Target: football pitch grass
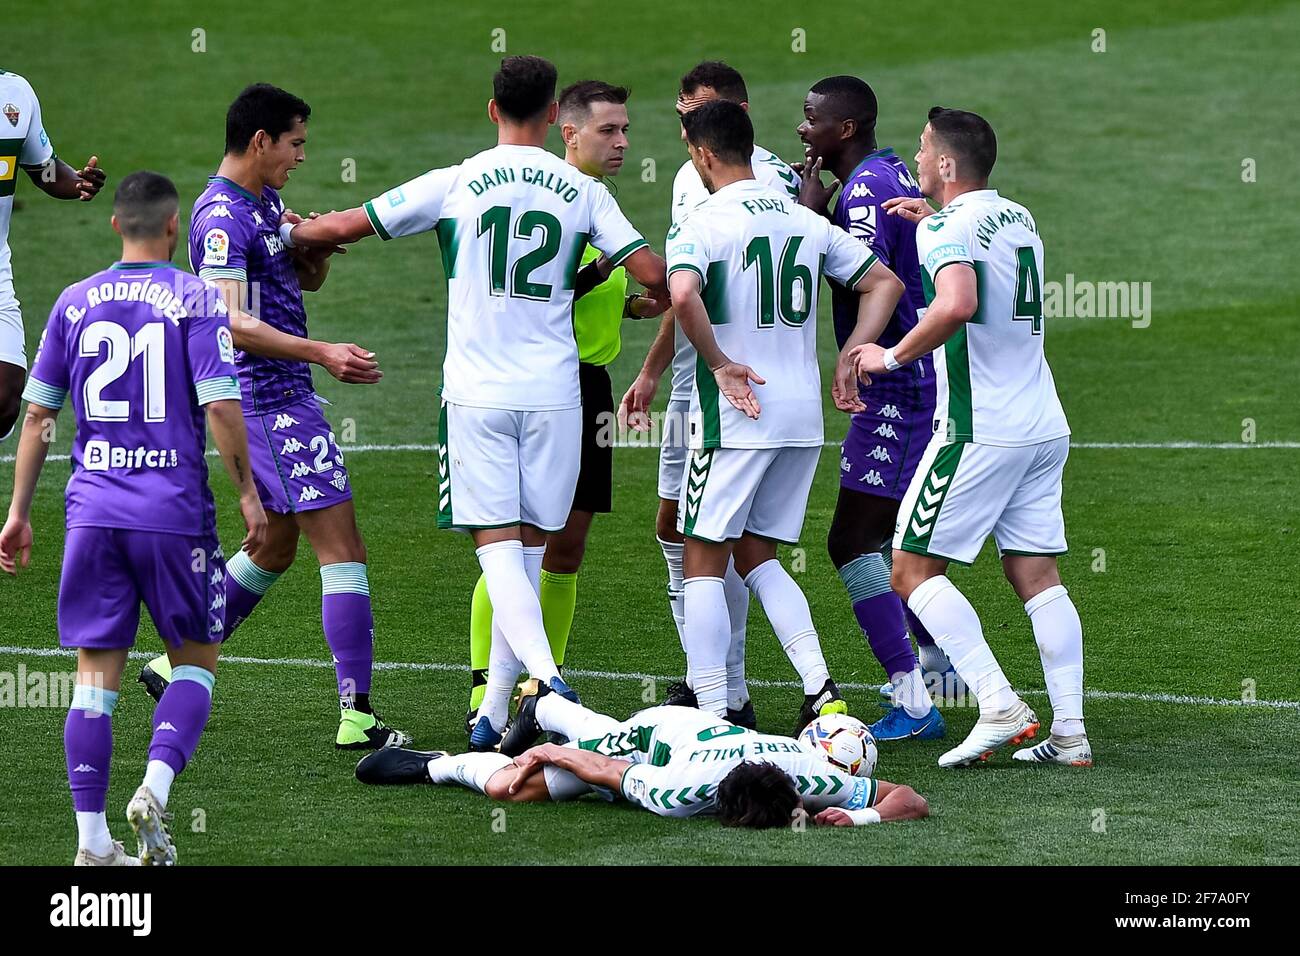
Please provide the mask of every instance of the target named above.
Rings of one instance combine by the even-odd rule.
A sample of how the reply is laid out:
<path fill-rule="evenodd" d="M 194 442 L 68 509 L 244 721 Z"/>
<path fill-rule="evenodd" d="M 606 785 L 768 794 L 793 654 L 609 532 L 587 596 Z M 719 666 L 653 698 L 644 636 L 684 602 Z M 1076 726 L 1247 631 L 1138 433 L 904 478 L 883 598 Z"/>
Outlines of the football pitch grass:
<path fill-rule="evenodd" d="M 772 4 L 701 8 L 671 0 L 645 8 L 436 5 L 423 13 L 267 2 L 246 15 L 196 15 L 144 2 L 83 32 L 36 6 L 13 11 L 3 66 L 32 80 L 58 153 L 74 164 L 97 152 L 113 184 L 131 169 L 154 168 L 174 177 L 187 207 L 219 160 L 225 106 L 246 82 L 274 81 L 313 104 L 307 159 L 283 193 L 296 210 L 350 207 L 430 167 L 450 164 L 495 142 L 484 113 L 499 27 L 511 53 L 536 52 L 556 61 L 564 83 L 593 75 L 632 87 L 629 163 L 616 185 L 622 208 L 661 251 L 672 175 L 684 157 L 672 104 L 678 76 L 701 58 L 725 58 L 746 75 L 759 142 L 792 161 L 802 154 L 793 132 L 809 84 L 845 71 L 869 80 L 882 102 L 878 141 L 909 158 L 929 105 L 973 108 L 994 123 L 1001 150 L 992 185 L 1031 208 L 1045 240 L 1047 281 L 1151 283 L 1148 318 L 1049 318 L 1047 351 L 1074 434 L 1063 499 L 1071 548 L 1061 568 L 1084 623 L 1088 725 L 1098 764 L 1089 771 L 1012 765 L 1006 750 L 987 767 L 940 772 L 934 759 L 970 730 L 974 708 L 949 708 L 947 741 L 882 746 L 878 775 L 913 786 L 931 801 L 927 821 L 846 831 L 742 833 L 708 820 L 668 821 L 619 803 L 500 807 L 459 788 L 364 788 L 351 777 L 356 757 L 333 751 L 337 707 L 320 620 L 319 576 L 308 548 L 227 645 L 208 731 L 171 797 L 181 864 L 532 863 L 981 863 L 1276 864 L 1300 861 L 1295 748 L 1300 735 L 1300 668 L 1294 575 L 1300 562 L 1295 495 L 1300 429 L 1293 388 L 1300 346 L 1293 255 L 1296 138 L 1289 94 L 1300 86 L 1300 5 L 1190 3 L 1154 11 L 1109 2 L 1031 14 L 1018 4 L 912 4 L 909 19 Z M 469 595 L 478 570 L 468 540 L 434 530 L 436 393 L 444 344 L 444 294 L 434 237 L 354 247 L 308 304 L 314 336 L 373 347 L 387 375 L 378 387 L 347 386 L 316 376 L 347 457 L 370 563 L 376 627 L 376 705 L 423 748 L 463 748 Z M 625 447 L 615 452 L 615 514 L 597 518 L 582 576 L 568 664 L 586 703 L 621 718 L 684 668 L 664 597 L 665 571 L 653 534 L 656 451 Z M 0 758 L 9 803 L 0 818 L 0 845 L 9 864 L 66 864 L 76 847 L 61 744 L 63 708 L 0 708 Z M 22 183 L 10 242 L 31 352 L 58 291 L 116 258 L 106 194 L 90 206 L 53 203 Z M 855 714 L 873 721 L 881 672 L 863 641 L 823 546 L 837 491 L 838 453 L 825 449 L 799 551 L 781 553 L 810 600 L 831 668 Z M 0 580 L 0 673 L 64 671 L 55 625 L 66 461 L 50 461 L 36 499 L 34 564 L 16 580 Z M 1011 680 L 1045 719 L 1050 711 L 1029 623 L 988 547 L 975 568 L 955 570 Z M 748 670 L 761 729 L 789 733 L 801 694 L 761 610 L 751 608 Z M 118 710 L 109 810 L 116 837 L 146 756 L 150 707 L 132 659 Z M 618 394 L 633 378 L 654 323 L 624 323 L 625 350 L 611 370 Z M 238 516 L 223 473 L 212 471 L 227 551 L 239 540 Z M 827 406 L 827 439 L 839 439 L 846 421 Z M 0 459 L 0 500 L 8 501 L 13 463 Z M 72 433 L 65 416 L 53 453 L 67 455 Z M 161 646 L 147 623 L 136 647 L 151 654 Z M 833 355 L 826 307 L 820 320 L 827 366 Z M 806 53 L 791 50 L 795 29 L 806 31 Z"/>

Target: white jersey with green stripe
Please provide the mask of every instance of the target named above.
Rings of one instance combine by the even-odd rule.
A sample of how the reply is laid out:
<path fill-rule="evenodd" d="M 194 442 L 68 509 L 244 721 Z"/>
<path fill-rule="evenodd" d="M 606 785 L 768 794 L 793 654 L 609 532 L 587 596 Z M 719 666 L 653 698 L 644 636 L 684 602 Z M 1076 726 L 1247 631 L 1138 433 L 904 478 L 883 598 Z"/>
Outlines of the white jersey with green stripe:
<path fill-rule="evenodd" d="M 674 178 L 671 211 L 671 224 L 675 227 L 683 223 L 691 212 L 710 197 L 692 162 L 688 158 Z M 797 200 L 801 182 L 799 175 L 777 155 L 756 144 L 751 159 L 751 166 L 756 179 Z M 672 362 L 672 384 L 671 399 L 684 401 L 690 398 L 696 363 L 695 350 L 679 326 L 675 326 L 674 354 Z"/>
<path fill-rule="evenodd" d="M 54 150 L 42 125 L 41 110 L 36 94 L 26 79 L 14 73 L 0 71 L 0 307 L 17 305 L 12 279 L 11 259 L 8 238 L 19 168 L 36 170 L 54 157 Z"/>
<path fill-rule="evenodd" d="M 442 397 L 452 404 L 523 411 L 579 407 L 578 353 L 573 325 L 573 287 L 581 256 L 589 242 L 618 265 L 646 243 L 602 184 L 543 148 L 501 144 L 469 158 L 457 166 L 432 170 L 367 202 L 364 207 L 378 236 L 387 239 L 437 230 L 448 287 L 447 351 L 443 370 Z"/>
<path fill-rule="evenodd" d="M 721 396 L 710 370 L 697 367 L 691 395 L 690 440 L 691 448 L 729 448 L 820 447 L 824 442 L 821 380 L 817 352 L 816 313 L 822 274 L 852 288 L 877 260 L 868 247 L 823 217 L 795 202 L 789 195 L 751 178 L 723 186 L 668 235 L 668 274 L 686 270 L 699 275 L 702 296 L 718 345 L 731 360 L 751 366 L 766 383 L 752 386 L 761 408 L 758 419 L 750 419 Z"/>
<path fill-rule="evenodd" d="M 662 816 L 682 817 L 713 813 L 716 809 L 718 784 L 735 768 L 744 762 L 766 762 L 776 765 L 790 777 L 808 810 L 813 813 L 831 806 L 858 809 L 873 806 L 879 789 L 875 780 L 851 776 L 834 766 L 812 748 L 792 738 L 754 732 L 722 721 L 713 715 L 692 708 L 659 706 L 635 714 L 602 739 L 578 742 L 579 747 L 634 762 L 623 774 L 620 787 L 624 799 Z"/>
<path fill-rule="evenodd" d="M 1069 435 L 1069 429 L 1044 352 L 1044 322 L 1042 302 L 1043 245 L 1032 216 L 1024 206 L 1005 198 L 991 188 L 965 193 L 920 223 L 916 235 L 927 305 L 934 300 L 936 277 L 942 269 L 959 264 L 975 269 L 978 301 L 977 312 L 935 354 L 937 397 L 934 428 L 950 440 L 1013 447 L 1040 443 Z"/>

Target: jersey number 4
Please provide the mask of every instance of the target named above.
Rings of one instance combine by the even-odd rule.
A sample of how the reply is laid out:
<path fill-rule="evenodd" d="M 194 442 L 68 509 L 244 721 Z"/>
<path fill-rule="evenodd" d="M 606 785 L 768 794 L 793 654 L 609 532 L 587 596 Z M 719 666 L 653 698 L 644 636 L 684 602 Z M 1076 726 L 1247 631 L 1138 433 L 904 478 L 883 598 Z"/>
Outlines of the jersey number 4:
<path fill-rule="evenodd" d="M 510 284 L 507 290 L 508 244 L 511 232 L 510 223 L 512 209 L 505 206 L 496 206 L 483 211 L 478 220 L 478 236 L 490 236 L 490 271 L 491 295 L 498 296 L 508 295 L 538 301 L 549 301 L 553 288 L 551 284 L 532 281 L 532 273 L 553 260 L 561 249 L 562 227 L 558 219 L 550 213 L 539 210 L 528 210 L 514 221 L 513 236 L 519 239 L 529 239 L 541 231 L 542 235 L 541 245 L 518 258 L 510 271 Z"/>
<path fill-rule="evenodd" d="M 132 336 L 125 328 L 111 321 L 100 320 L 90 324 L 83 330 L 78 343 L 80 357 L 99 357 L 102 345 L 107 344 L 107 351 L 104 359 L 85 380 L 83 397 L 86 418 L 91 421 L 124 422 L 130 418 L 130 402 L 126 400 L 106 400 L 102 398 L 102 391 L 126 374 L 130 365 L 137 357 L 144 356 L 144 421 L 158 422 L 166 420 L 165 354 L 165 336 L 163 322 L 152 322 L 144 325 Z"/>
<path fill-rule="evenodd" d="M 1013 319 L 1031 322 L 1031 334 L 1037 335 L 1042 333 L 1043 312 L 1042 301 L 1042 287 L 1033 247 L 1020 247 L 1016 249 L 1017 261 L 1017 279 L 1014 297 Z"/>
<path fill-rule="evenodd" d="M 755 236 L 745 248 L 743 269 L 747 270 L 754 264 L 757 268 L 759 314 L 757 324 L 760 329 L 775 327 L 775 317 L 778 311 L 783 324 L 800 329 L 811 313 L 815 280 L 809 267 L 797 262 L 797 253 L 804 236 L 789 236 L 782 253 L 779 269 L 775 269 L 770 239 L 766 236 Z"/>

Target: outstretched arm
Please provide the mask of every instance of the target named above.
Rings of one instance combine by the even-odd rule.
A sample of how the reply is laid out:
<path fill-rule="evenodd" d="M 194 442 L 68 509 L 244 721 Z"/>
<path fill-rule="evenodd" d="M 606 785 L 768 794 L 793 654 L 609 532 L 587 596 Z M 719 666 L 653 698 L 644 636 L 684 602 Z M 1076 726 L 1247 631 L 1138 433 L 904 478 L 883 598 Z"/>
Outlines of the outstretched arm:
<path fill-rule="evenodd" d="M 553 766 L 571 772 L 585 783 L 617 792 L 624 772 L 632 765 L 630 761 L 611 758 L 590 751 L 550 744 L 545 744 L 528 750 L 514 760 L 518 773 L 508 789 L 511 794 L 518 793 L 527 779 L 546 766 Z"/>
<path fill-rule="evenodd" d="M 887 822 L 926 818 L 929 814 L 928 802 L 909 786 L 893 784 L 886 781 L 877 781 L 878 793 L 874 808 L 848 809 L 840 807 L 829 807 L 814 815 L 814 822 L 819 825 L 836 826 L 855 826 L 881 822 Z"/>
<path fill-rule="evenodd" d="M 864 410 L 857 387 L 857 373 L 852 353 L 858 346 L 875 342 L 884 331 L 906 287 L 890 269 L 877 259 L 854 288 L 859 294 L 857 321 L 838 357 L 832 388 L 833 403 L 842 411 L 857 412 Z"/>
<path fill-rule="evenodd" d="M 57 157 L 53 157 L 42 166 L 29 168 L 25 170 L 34 183 L 47 194 L 57 199 L 91 201 L 107 181 L 105 172 L 99 168 L 97 156 L 92 156 L 81 170 L 76 169 Z"/>
<path fill-rule="evenodd" d="M 377 233 L 364 207 L 355 207 L 347 210 L 331 212 L 300 222 L 282 224 L 280 232 L 287 245 L 301 247 L 333 247 L 352 243 Z"/>
<path fill-rule="evenodd" d="M 892 350 L 893 366 L 886 359 L 886 351 L 874 343 L 858 346 L 852 352 L 860 375 L 881 374 L 890 368 L 905 365 L 935 350 L 953 336 L 960 327 L 974 316 L 978 307 L 978 288 L 974 269 L 966 263 L 955 263 L 948 267 L 942 268 L 934 278 L 935 297 L 917 324 Z"/>

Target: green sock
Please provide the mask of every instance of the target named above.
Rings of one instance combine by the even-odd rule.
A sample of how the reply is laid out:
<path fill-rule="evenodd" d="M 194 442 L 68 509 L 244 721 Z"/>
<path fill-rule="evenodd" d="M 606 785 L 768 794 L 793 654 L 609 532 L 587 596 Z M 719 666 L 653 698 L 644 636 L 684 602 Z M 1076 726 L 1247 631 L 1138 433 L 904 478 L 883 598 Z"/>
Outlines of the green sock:
<path fill-rule="evenodd" d="M 576 605 L 577 573 L 556 573 L 541 570 L 540 599 L 545 630 L 554 660 L 557 666 L 563 665 Z"/>
<path fill-rule="evenodd" d="M 470 710 L 477 710 L 481 704 L 486 690 L 487 671 L 489 666 L 493 612 L 484 576 L 480 575 L 473 592 L 471 607 L 470 646 L 470 659 L 472 678 L 470 701 Z"/>

